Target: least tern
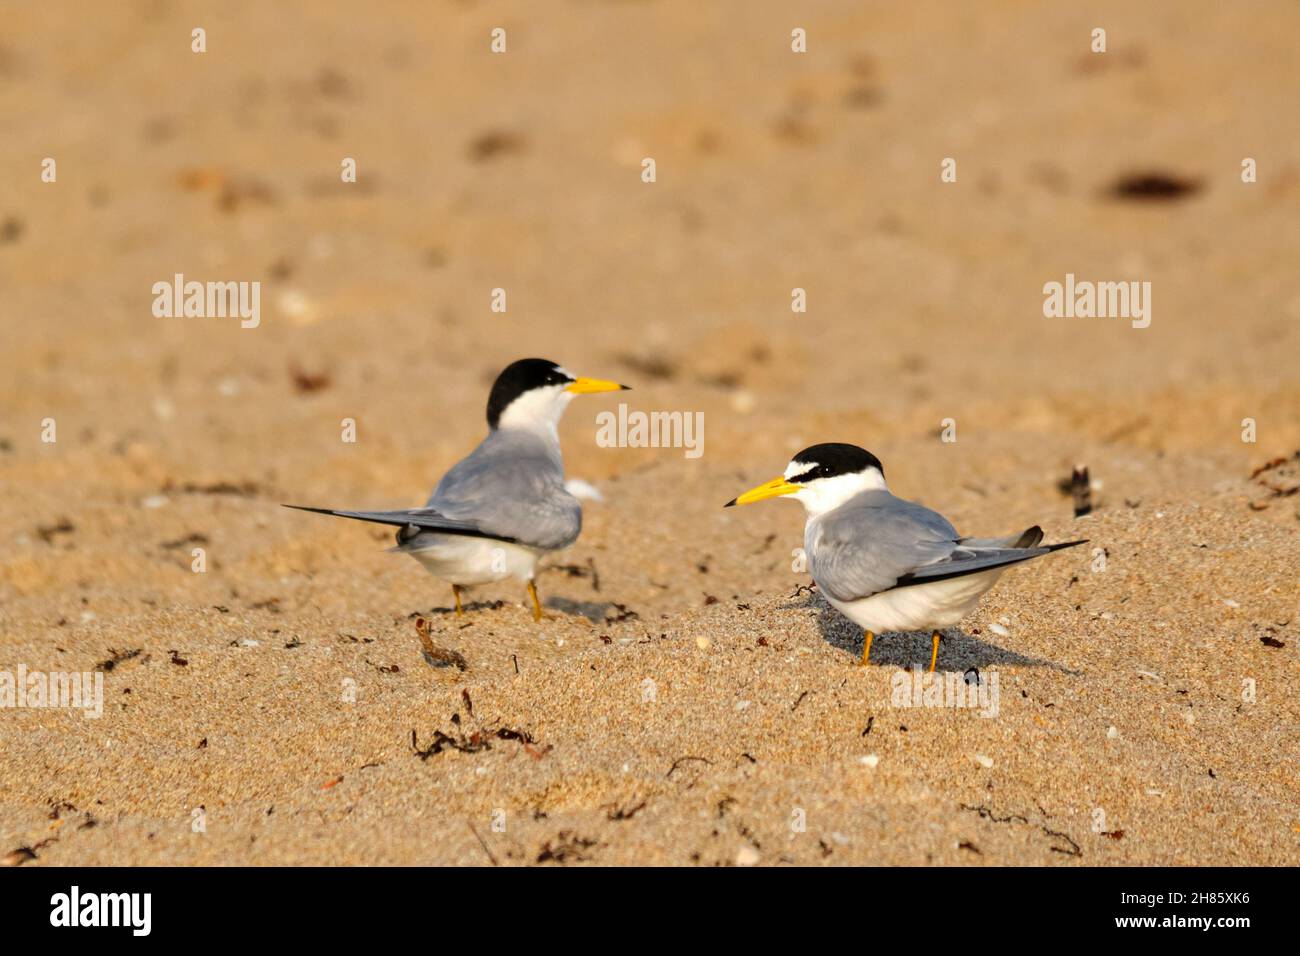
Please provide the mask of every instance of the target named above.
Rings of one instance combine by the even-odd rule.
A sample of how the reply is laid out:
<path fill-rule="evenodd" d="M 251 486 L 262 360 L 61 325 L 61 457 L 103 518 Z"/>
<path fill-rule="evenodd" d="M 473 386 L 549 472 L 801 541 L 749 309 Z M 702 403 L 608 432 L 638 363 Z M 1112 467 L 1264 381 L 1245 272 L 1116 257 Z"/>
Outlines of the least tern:
<path fill-rule="evenodd" d="M 474 451 L 447 471 L 422 509 L 358 511 L 285 505 L 300 510 L 398 526 L 396 551 L 411 555 L 436 576 L 452 585 L 456 614 L 462 614 L 461 588 L 513 578 L 525 581 L 537 621 L 543 617 L 533 578 L 541 555 L 570 546 L 581 532 L 581 502 L 566 490 L 557 427 L 563 413 L 575 395 L 628 389 L 624 384 L 575 376 L 551 361 L 533 358 L 516 361 L 500 373 L 491 390 L 487 406 L 488 434 Z"/>
<path fill-rule="evenodd" d="M 960 536 L 949 521 L 936 512 L 892 495 L 886 484 L 881 463 L 872 453 L 851 444 L 825 443 L 806 448 L 793 458 L 781 476 L 748 491 L 727 503 L 727 507 L 791 494 L 806 509 L 805 548 L 811 576 L 832 606 L 865 630 L 862 664 L 866 666 L 875 633 L 923 630 L 932 631 L 931 673 L 935 670 L 941 629 L 956 623 L 975 608 L 980 598 L 1009 566 L 1085 542 L 1081 540 L 1041 546 L 1043 531 L 1037 526 L 1004 538 L 973 538 Z"/>

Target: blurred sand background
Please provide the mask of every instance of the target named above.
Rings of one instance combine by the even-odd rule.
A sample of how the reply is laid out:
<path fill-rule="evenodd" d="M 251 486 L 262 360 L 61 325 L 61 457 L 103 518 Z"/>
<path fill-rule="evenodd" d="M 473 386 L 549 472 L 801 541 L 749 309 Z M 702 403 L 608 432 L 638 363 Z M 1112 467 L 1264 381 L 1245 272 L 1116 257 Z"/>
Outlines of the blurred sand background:
<path fill-rule="evenodd" d="M 716 3 L 125 3 L 8 5 L 0 45 L 0 669 L 88 670 L 113 660 L 100 721 L 62 710 L 0 710 L 0 859 L 40 864 L 780 864 L 1284 864 L 1300 858 L 1297 570 L 1300 461 L 1254 471 L 1299 449 L 1300 165 L 1294 116 L 1300 10 L 1288 3 Z M 500 367 L 528 354 L 629 383 L 632 409 L 704 411 L 705 450 L 598 448 L 594 416 L 620 399 L 580 398 L 561 426 L 568 472 L 597 486 L 582 538 L 538 579 L 554 619 L 535 626 L 517 586 L 482 589 L 464 621 L 448 615 L 449 590 L 388 547 L 387 530 L 283 510 L 280 502 L 391 508 L 421 503 L 442 472 L 481 438 L 486 391 Z M 939 669 L 1000 674 L 1000 714 L 891 706 L 891 675 L 929 660 L 926 635 L 878 637 L 869 669 L 857 667 L 862 641 L 790 568 L 804 518 L 790 501 L 724 511 L 721 503 L 777 471 L 802 446 L 850 440 L 880 455 L 894 492 L 944 511 L 965 534 L 1003 534 L 1040 522 L 1052 540 L 1087 536 L 1108 555 L 1104 573 L 1082 547 L 1013 570 L 942 646 Z M 1152 282 L 1152 322 L 1044 318 L 1042 285 L 1066 276 Z M 262 282 L 262 322 L 152 317 L 152 283 L 186 278 Z M 1077 520 L 1058 484 L 1081 461 L 1101 484 L 1095 512 Z M 426 664 L 412 624 L 418 611 L 467 668 Z M 1162 178 L 1168 197 L 1124 197 L 1116 185 L 1132 175 Z M 958 159 L 958 182 L 939 182 L 940 160 Z M 342 158 L 358 160 L 358 183 L 339 182 Z M 791 314 L 791 288 L 807 289 L 808 313 Z M 488 51 L 495 26 L 507 29 L 508 54 Z M 790 52 L 791 28 L 807 29 L 808 53 Z M 1095 26 L 1108 30 L 1108 53 L 1088 51 Z M 507 289 L 508 313 L 488 310 L 493 287 Z M 190 52 L 192 27 L 207 29 L 207 53 Z M 1242 158 L 1258 160 L 1258 183 L 1240 181 Z M 206 549 L 208 572 L 191 573 L 191 548 Z M 39 181 L 45 156 L 57 158 L 57 183 Z M 357 420 L 357 443 L 340 442 L 341 419 Z M 644 156 L 657 160 L 657 183 L 640 182 Z M 957 443 L 939 441 L 942 419 L 956 419 Z"/>

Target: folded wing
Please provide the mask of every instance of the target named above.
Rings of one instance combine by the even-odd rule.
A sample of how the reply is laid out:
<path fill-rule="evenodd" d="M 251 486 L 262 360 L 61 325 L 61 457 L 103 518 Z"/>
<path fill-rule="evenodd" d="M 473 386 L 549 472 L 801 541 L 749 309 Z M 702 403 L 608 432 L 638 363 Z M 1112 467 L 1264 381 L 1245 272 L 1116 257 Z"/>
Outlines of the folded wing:
<path fill-rule="evenodd" d="M 1086 539 L 1037 547 L 983 548 L 958 547 L 948 558 L 904 575 L 898 581 L 895 586 L 900 587 L 937 581 L 1022 562 L 1059 550 L 1086 543 Z"/>
<path fill-rule="evenodd" d="M 1041 546 L 1043 534 L 1037 525 L 1006 538 L 962 538 L 944 517 L 920 505 L 900 499 L 885 491 L 869 491 L 809 524 L 807 543 L 812 573 L 821 588 L 838 601 L 853 601 L 893 588 L 928 583 L 1018 563 L 1085 542 L 1075 541 Z"/>
<path fill-rule="evenodd" d="M 502 430 L 492 432 L 472 454 L 449 470 L 425 505 L 450 519 L 468 521 L 494 536 L 543 549 L 562 549 L 572 544 L 581 531 L 581 503 L 564 488 L 564 475 L 558 447 L 526 432 Z"/>
<path fill-rule="evenodd" d="M 914 503 L 902 500 L 885 491 L 868 491 L 854 497 L 840 507 L 811 521 L 806 530 L 806 547 L 813 577 L 826 593 L 837 600 L 851 601 L 890 589 L 905 575 L 948 558 L 956 548 L 959 536 L 950 523 L 937 513 Z"/>
<path fill-rule="evenodd" d="M 565 490 L 558 446 L 539 437 L 520 431 L 495 430 L 468 456 L 452 467 L 440 482 L 424 508 L 368 511 L 287 506 L 301 510 L 397 526 L 398 551 L 418 550 L 429 545 L 434 534 L 446 534 L 481 537 L 548 550 L 568 547 L 581 531 L 581 503 Z"/>

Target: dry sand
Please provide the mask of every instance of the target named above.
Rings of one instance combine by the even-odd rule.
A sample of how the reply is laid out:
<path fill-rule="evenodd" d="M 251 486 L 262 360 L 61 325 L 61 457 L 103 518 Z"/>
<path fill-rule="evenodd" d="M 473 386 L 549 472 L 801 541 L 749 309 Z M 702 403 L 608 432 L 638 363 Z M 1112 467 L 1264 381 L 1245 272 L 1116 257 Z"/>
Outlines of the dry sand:
<path fill-rule="evenodd" d="M 1300 448 L 1299 167 L 1293 117 L 1300 10 L 1282 2 L 1242 11 L 1218 3 L 1062 4 L 704 4 L 550 3 L 544 12 L 474 4 L 122 4 L 90 16 L 80 2 L 9 9 L 0 48 L 0 316 L 0 669 L 89 670 L 109 659 L 102 719 L 51 709 L 0 710 L 0 858 L 40 864 L 517 863 L 1283 864 L 1297 861 L 1299 462 L 1251 472 Z M 705 412 L 705 450 L 597 448 L 594 417 L 619 399 L 581 398 L 562 425 L 568 472 L 600 488 L 581 539 L 538 580 L 554 619 L 534 625 L 519 587 L 483 588 L 463 622 L 446 613 L 450 592 L 408 559 L 386 554 L 386 530 L 283 510 L 278 505 L 409 506 L 481 438 L 487 385 L 506 361 L 533 353 L 633 385 L 631 407 Z M 893 705 L 893 675 L 928 659 L 925 635 L 878 637 L 869 669 L 856 666 L 862 639 L 791 570 L 803 516 L 790 501 L 724 511 L 720 504 L 818 440 L 854 441 L 882 457 L 894 491 L 944 511 L 965 534 L 1007 533 L 1040 522 L 1051 540 L 1085 536 L 1107 553 L 1104 572 L 1083 547 L 1017 568 L 944 643 L 939 670 L 999 676 L 999 713 Z M 152 317 L 150 286 L 175 274 L 262 282 L 262 323 Z M 1153 322 L 1043 318 L 1041 286 L 1066 276 L 1153 282 Z M 1182 197 L 1141 201 L 1108 194 L 1120 177 L 1147 171 L 1191 184 Z M 1095 513 L 1077 520 L 1057 485 L 1082 460 L 1102 484 Z M 424 662 L 411 617 L 419 611 L 467 669 Z M 1091 27 L 1107 27 L 1109 53 L 1088 53 Z M 508 28 L 508 54 L 488 53 L 489 30 Z M 789 52 L 791 27 L 808 29 L 809 53 Z M 191 27 L 208 29 L 208 53 L 189 52 Z M 944 156 L 959 159 L 957 183 L 938 182 Z M 489 312 L 491 288 L 507 288 L 508 313 Z M 808 289 L 808 314 L 789 311 L 794 286 Z M 639 181 L 641 157 L 657 159 L 657 183 Z M 38 180 L 44 156 L 58 159 L 57 183 Z M 359 182 L 339 183 L 346 156 L 358 159 Z M 1258 183 L 1239 180 L 1245 156 L 1259 161 Z M 359 441 L 340 442 L 341 419 L 356 419 Z M 191 548 L 206 549 L 207 573 L 191 573 Z M 942 419 L 956 419 L 958 442 L 939 441 Z M 57 443 L 41 442 L 43 418 L 57 420 Z"/>

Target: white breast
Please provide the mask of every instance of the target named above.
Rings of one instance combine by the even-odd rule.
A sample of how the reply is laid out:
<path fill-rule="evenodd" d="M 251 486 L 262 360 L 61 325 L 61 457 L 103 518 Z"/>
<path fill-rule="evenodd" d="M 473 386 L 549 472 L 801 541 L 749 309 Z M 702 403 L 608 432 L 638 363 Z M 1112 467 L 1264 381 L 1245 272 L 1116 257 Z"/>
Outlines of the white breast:
<path fill-rule="evenodd" d="M 986 571 L 928 583 L 897 588 L 854 601 L 841 602 L 822 592 L 832 605 L 859 626 L 876 634 L 899 631 L 937 630 L 955 624 L 975 609 L 981 596 L 993 586 L 1005 568 L 996 568 Z"/>
<path fill-rule="evenodd" d="M 491 583 L 509 578 L 529 581 L 533 578 L 542 550 L 488 538 L 432 533 L 424 533 L 402 549 L 426 567 L 429 572 L 448 583 L 467 586 Z"/>

